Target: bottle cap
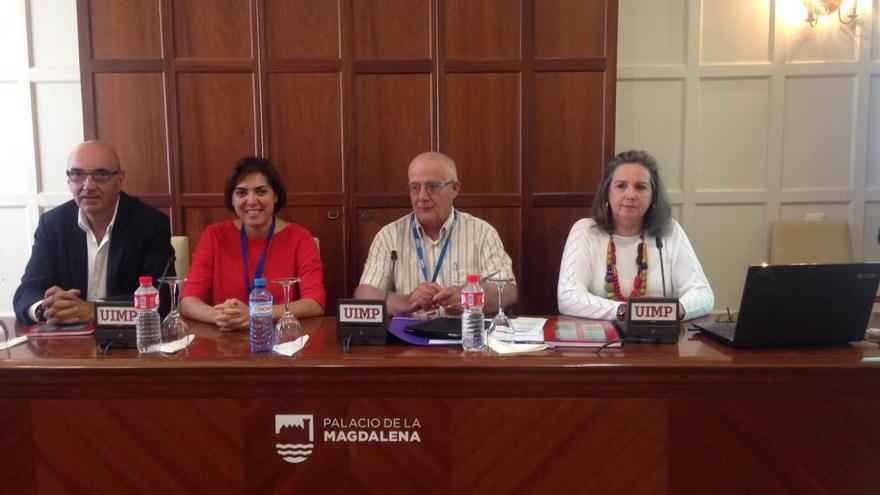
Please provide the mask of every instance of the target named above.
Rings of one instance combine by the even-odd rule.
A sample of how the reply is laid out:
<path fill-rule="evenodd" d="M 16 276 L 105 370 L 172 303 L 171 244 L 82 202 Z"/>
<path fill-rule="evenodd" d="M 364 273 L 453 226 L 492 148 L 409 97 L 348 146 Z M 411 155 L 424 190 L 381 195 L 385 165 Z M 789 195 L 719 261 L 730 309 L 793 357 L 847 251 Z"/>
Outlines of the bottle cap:
<path fill-rule="evenodd" d="M 144 276 L 139 277 L 139 284 L 142 285 L 152 285 L 152 277 L 148 275 L 144 275 Z"/>
<path fill-rule="evenodd" d="M 468 274 L 467 277 L 467 282 L 470 283 L 478 283 L 479 281 L 479 276 L 476 274 Z"/>
<path fill-rule="evenodd" d="M 266 279 L 264 278 L 257 278 L 255 279 L 254 280 L 254 287 L 265 287 L 266 285 Z"/>

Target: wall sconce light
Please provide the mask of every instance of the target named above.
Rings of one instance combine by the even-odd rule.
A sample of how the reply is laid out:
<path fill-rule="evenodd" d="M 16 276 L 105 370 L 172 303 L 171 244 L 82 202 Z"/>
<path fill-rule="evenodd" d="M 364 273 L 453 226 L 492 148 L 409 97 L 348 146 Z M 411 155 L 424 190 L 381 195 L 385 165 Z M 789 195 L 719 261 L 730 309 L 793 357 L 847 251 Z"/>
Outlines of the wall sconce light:
<path fill-rule="evenodd" d="M 817 26 L 819 15 L 829 15 L 837 11 L 839 21 L 843 24 L 851 24 L 858 17 L 857 10 L 857 1 L 853 0 L 852 5 L 848 12 L 845 16 L 847 20 L 844 20 L 844 16 L 841 11 L 842 0 L 803 0 L 807 13 L 807 17 L 806 21 L 813 27 Z"/>

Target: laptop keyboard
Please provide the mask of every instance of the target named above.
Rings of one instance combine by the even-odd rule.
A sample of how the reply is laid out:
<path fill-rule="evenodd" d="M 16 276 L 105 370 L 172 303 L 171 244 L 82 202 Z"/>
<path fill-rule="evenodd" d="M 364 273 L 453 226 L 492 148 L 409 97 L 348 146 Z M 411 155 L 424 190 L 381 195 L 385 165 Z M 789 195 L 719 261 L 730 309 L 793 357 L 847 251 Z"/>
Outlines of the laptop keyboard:
<path fill-rule="evenodd" d="M 720 322 L 716 322 L 708 323 L 701 325 L 710 330 L 710 331 L 727 339 L 733 342 L 736 326 L 736 321 L 724 321 Z"/>

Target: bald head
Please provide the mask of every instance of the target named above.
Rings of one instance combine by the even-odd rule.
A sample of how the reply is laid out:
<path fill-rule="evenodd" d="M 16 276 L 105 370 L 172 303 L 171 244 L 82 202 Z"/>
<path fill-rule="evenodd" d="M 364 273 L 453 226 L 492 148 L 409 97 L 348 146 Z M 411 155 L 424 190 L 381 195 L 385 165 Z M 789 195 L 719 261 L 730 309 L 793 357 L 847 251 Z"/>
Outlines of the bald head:
<path fill-rule="evenodd" d="M 448 156 L 442 153 L 430 151 L 432 152 L 424 152 L 416 156 L 411 162 L 409 166 L 408 175 L 412 175 L 413 168 L 420 166 L 429 166 L 433 167 L 442 166 L 444 181 L 457 181 L 457 170 L 454 161 Z"/>
<path fill-rule="evenodd" d="M 84 165 L 98 165 L 110 171 L 117 171 L 121 169 L 120 161 L 116 152 L 110 145 L 104 142 L 95 140 L 91 140 L 76 145 L 71 151 L 68 157 L 67 168 L 84 168 Z"/>
<path fill-rule="evenodd" d="M 72 195 L 81 212 L 85 214 L 93 228 L 106 225 L 114 214 L 124 177 L 124 172 L 121 168 L 117 154 L 111 146 L 99 141 L 88 141 L 78 145 L 69 153 L 67 167 L 68 185 Z"/>
<path fill-rule="evenodd" d="M 439 234 L 439 230 L 452 213 L 454 200 L 458 193 L 460 186 L 458 182 L 455 164 L 447 155 L 435 152 L 425 152 L 415 157 L 410 164 L 408 172 L 408 185 L 413 210 L 420 225 L 424 228 L 426 233 L 433 239 Z M 417 190 L 411 186 L 418 184 Z"/>

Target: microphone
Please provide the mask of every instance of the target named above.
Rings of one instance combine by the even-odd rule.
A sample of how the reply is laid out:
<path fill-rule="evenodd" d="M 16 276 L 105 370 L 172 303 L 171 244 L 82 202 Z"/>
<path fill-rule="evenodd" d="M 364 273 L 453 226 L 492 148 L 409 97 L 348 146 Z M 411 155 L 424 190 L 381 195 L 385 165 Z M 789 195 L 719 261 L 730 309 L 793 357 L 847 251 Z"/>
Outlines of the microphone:
<path fill-rule="evenodd" d="M 392 290 L 396 291 L 395 281 L 397 258 L 397 251 L 393 249 L 390 253 L 391 267 L 388 283 L 382 300 L 372 297 L 368 300 L 360 299 L 338 299 L 337 330 L 337 341 L 341 344 L 343 353 L 351 353 L 351 344 L 384 345 L 388 342 L 389 334 L 388 296 Z"/>
<path fill-rule="evenodd" d="M 390 254 L 391 263 L 392 265 L 389 277 L 389 282 L 386 290 L 384 299 L 387 301 L 388 296 L 389 292 L 396 292 L 396 285 L 395 281 L 396 275 L 396 267 L 398 256 L 396 250 L 392 250 Z"/>
<path fill-rule="evenodd" d="M 176 260 L 176 256 L 172 253 L 168 260 L 167 261 L 165 266 L 160 277 L 161 278 L 163 278 L 167 276 L 168 271 L 172 265 Z"/>
<path fill-rule="evenodd" d="M 663 298 L 667 297 L 666 285 L 665 280 L 665 273 L 662 253 L 663 243 L 659 235 L 655 236 L 656 242 L 656 246 L 658 250 L 660 261 L 661 275 L 661 279 L 663 291 Z"/>
<path fill-rule="evenodd" d="M 160 307 L 159 312 L 163 317 L 170 312 L 170 301 L 174 294 L 170 284 L 168 287 L 168 297 L 165 299 L 160 297 Z M 167 261 L 160 277 L 160 279 L 166 277 L 170 268 L 173 266 L 176 261 L 176 256 L 173 252 Z M 159 289 L 161 290 L 162 283 L 157 280 L 159 284 Z"/>

